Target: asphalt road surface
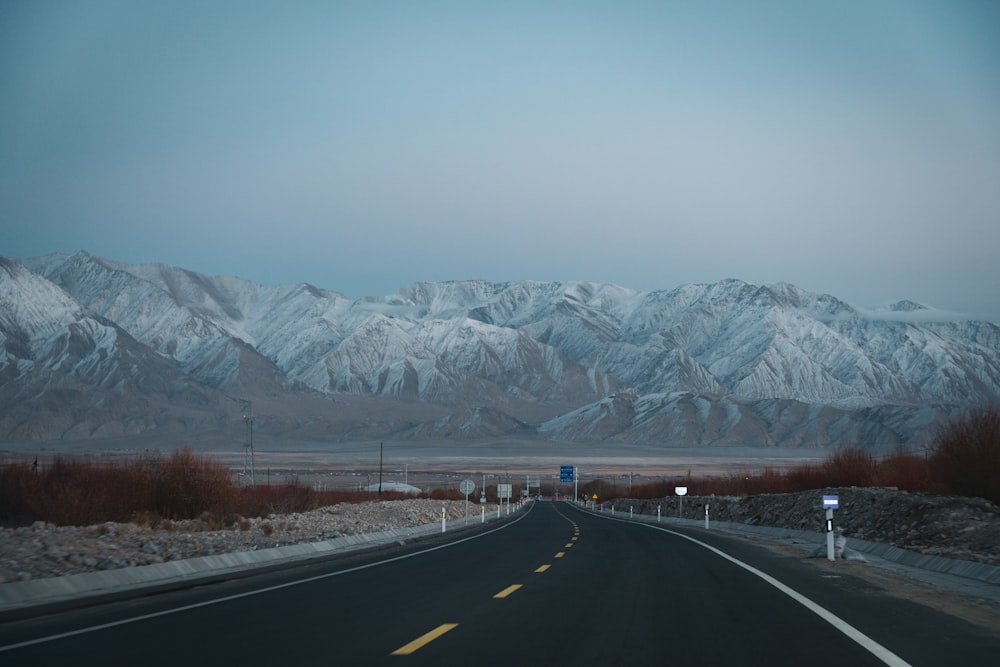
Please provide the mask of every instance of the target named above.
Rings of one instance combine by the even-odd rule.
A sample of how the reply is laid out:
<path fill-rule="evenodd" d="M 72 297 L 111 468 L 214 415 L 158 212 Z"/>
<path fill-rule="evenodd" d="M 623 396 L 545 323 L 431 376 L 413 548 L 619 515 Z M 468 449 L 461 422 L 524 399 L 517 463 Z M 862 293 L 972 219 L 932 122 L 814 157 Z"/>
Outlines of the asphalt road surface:
<path fill-rule="evenodd" d="M 231 580 L 4 622 L 0 627 L 0 665 L 344 665 L 571 665 L 838 665 L 994 665 L 1000 652 L 1000 637 L 932 609 L 888 596 L 868 583 L 709 532 L 685 530 L 586 513 L 567 503 L 538 502 L 523 514 L 446 541 L 426 542 Z"/>

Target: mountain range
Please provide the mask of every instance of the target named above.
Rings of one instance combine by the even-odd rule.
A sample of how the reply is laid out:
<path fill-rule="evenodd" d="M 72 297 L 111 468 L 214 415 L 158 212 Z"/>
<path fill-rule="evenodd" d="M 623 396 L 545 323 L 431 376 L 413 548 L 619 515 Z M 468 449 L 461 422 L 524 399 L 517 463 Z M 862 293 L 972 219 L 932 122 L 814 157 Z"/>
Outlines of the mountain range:
<path fill-rule="evenodd" d="M 249 413 L 259 436 L 277 443 L 388 439 L 469 441 L 504 438 L 677 447 L 737 446 L 819 448 L 850 444 L 878 451 L 925 448 L 941 425 L 969 408 L 1000 402 L 1000 325 L 957 317 L 906 300 L 879 311 L 860 310 L 832 296 L 810 293 L 789 284 L 757 285 L 735 279 L 648 292 L 586 282 L 463 282 L 415 283 L 391 295 L 355 299 L 307 284 L 267 287 L 241 278 L 209 276 L 162 264 L 126 264 L 80 252 L 23 259 L 0 258 L 0 440 L 10 442 L 89 441 L 119 438 L 180 443 L 240 440 Z"/>

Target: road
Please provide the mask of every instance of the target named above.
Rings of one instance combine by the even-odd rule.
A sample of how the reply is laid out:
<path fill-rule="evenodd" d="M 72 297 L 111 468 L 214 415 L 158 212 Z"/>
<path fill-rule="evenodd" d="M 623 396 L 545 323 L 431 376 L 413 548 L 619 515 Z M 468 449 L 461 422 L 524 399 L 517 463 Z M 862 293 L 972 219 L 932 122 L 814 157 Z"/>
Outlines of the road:
<path fill-rule="evenodd" d="M 926 607 L 893 598 L 864 582 L 715 533 L 635 523 L 582 511 L 567 503 L 538 502 L 521 516 L 441 543 L 423 543 L 243 578 L 0 624 L 0 665 L 104 664 L 109 665 L 464 665 L 813 665 L 993 665 L 1000 649 L 1000 637 Z"/>

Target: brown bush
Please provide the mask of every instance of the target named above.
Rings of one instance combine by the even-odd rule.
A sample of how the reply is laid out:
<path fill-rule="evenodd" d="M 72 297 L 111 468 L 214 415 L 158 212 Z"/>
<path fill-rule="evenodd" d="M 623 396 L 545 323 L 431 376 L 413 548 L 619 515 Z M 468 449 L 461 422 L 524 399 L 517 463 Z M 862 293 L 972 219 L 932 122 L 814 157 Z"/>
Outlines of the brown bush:
<path fill-rule="evenodd" d="M 153 509 L 172 520 L 194 518 L 204 512 L 209 512 L 220 518 L 234 507 L 238 492 L 227 468 L 207 458 L 196 456 L 189 447 L 176 451 L 167 459 L 159 463 L 154 470 L 155 487 Z"/>
<path fill-rule="evenodd" d="M 895 487 L 901 490 L 916 492 L 933 491 L 940 486 L 933 477 L 932 467 L 927 459 L 903 452 L 899 452 L 888 457 L 878 463 L 876 473 L 875 486 Z"/>
<path fill-rule="evenodd" d="M 0 523 L 7 525 L 25 525 L 39 520 L 61 525 L 81 525 L 112 521 L 120 522 L 129 520 L 135 512 L 147 507 L 153 484 L 150 475 L 141 465 L 133 464 L 126 465 L 98 464 L 57 457 L 52 463 L 39 469 L 26 466 L 4 466 L 0 472 Z"/>
<path fill-rule="evenodd" d="M 876 477 L 876 461 L 870 454 L 856 447 L 847 447 L 837 451 L 822 463 L 821 468 L 824 478 L 824 486 L 833 487 L 868 486 L 872 485 Z"/>
<path fill-rule="evenodd" d="M 972 410 L 968 415 L 949 424 L 936 440 L 930 458 L 936 475 L 953 493 L 984 498 L 1000 505 L 1000 413 L 995 406 Z"/>
<path fill-rule="evenodd" d="M 462 500 L 466 497 L 457 489 L 450 489 L 438 488 L 431 491 L 429 495 L 430 499 L 437 500 Z"/>

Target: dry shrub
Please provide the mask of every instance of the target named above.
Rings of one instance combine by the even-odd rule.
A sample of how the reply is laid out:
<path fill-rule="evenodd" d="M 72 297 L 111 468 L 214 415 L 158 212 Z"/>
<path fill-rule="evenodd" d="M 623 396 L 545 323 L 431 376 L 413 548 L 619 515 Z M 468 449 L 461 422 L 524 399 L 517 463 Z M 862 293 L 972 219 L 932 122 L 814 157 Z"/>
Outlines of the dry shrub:
<path fill-rule="evenodd" d="M 217 517 L 229 512 L 236 502 L 237 490 L 232 481 L 230 473 L 224 466 L 204 457 L 197 457 L 189 447 L 176 451 L 167 459 L 158 465 L 155 472 L 155 508 L 164 516 L 174 519 L 192 519 L 205 511 Z"/>
<path fill-rule="evenodd" d="M 153 484 L 148 471 L 138 464 L 126 464 L 96 463 L 57 457 L 53 462 L 38 469 L 26 466 L 6 466 L 0 470 L 0 523 L 7 525 L 25 525 L 40 520 L 59 525 L 86 525 L 110 521 L 121 522 L 129 520 L 136 511 L 143 509 L 148 502 Z"/>
<path fill-rule="evenodd" d="M 160 526 L 162 518 L 157 514 L 148 510 L 143 510 L 133 514 L 131 521 L 136 525 L 151 529 L 154 529 Z"/>
<path fill-rule="evenodd" d="M 871 486 L 876 478 L 876 461 L 871 455 L 856 447 L 847 447 L 838 451 L 824 461 L 821 467 L 825 477 L 824 486 L 830 487 Z"/>
<path fill-rule="evenodd" d="M 132 520 L 154 529 L 167 518 L 191 518 L 206 510 L 216 516 L 223 516 L 233 504 L 237 491 L 226 468 L 206 458 L 196 456 L 188 449 L 177 451 L 169 458 L 154 457 L 132 462 L 103 463 L 59 457 L 38 468 L 21 464 L 0 467 L 0 524 L 14 526 L 44 521 L 58 525 L 89 525 L 107 522 L 124 522 Z"/>
<path fill-rule="evenodd" d="M 1000 505 L 1000 413 L 996 407 L 974 409 L 966 416 L 951 423 L 936 440 L 931 457 L 931 463 L 937 476 L 953 493 L 984 498 Z"/>
<path fill-rule="evenodd" d="M 629 497 L 640 499 L 647 499 L 660 498 L 673 493 L 674 483 L 663 481 L 656 481 L 645 483 L 633 485 Z"/>
<path fill-rule="evenodd" d="M 429 495 L 430 499 L 435 500 L 461 500 L 465 499 L 465 495 L 461 493 L 458 489 L 450 489 L 438 488 L 432 490 Z"/>
<path fill-rule="evenodd" d="M 898 452 L 880 461 L 877 468 L 875 484 L 878 486 L 893 487 L 906 491 L 917 492 L 933 491 L 938 485 L 933 478 L 932 467 L 927 459 L 903 452 Z"/>

